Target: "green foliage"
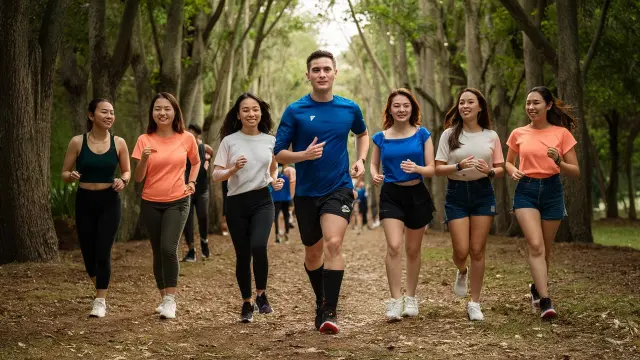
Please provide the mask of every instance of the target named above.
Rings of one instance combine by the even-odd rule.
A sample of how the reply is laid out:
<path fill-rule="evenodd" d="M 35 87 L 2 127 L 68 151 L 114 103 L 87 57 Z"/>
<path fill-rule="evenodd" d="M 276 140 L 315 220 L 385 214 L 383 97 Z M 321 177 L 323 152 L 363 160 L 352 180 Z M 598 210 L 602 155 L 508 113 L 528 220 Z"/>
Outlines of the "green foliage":
<path fill-rule="evenodd" d="M 77 182 L 70 183 L 68 184 L 59 179 L 57 179 L 52 181 L 50 192 L 50 199 L 52 216 L 55 218 L 75 219 L 75 200 L 78 187 Z"/>

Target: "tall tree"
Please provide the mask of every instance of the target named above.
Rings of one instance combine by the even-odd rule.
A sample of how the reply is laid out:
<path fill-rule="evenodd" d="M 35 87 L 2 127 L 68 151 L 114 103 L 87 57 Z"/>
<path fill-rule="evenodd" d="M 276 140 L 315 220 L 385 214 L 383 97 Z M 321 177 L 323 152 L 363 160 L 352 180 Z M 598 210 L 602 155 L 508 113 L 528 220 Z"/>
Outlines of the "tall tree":
<path fill-rule="evenodd" d="M 467 87 L 482 89 L 482 72 L 483 66 L 480 37 L 480 10 L 481 0 L 464 0 L 465 18 L 465 41 L 467 76 Z"/>
<path fill-rule="evenodd" d="M 3 155 L 0 159 L 0 181 L 5 187 L 0 195 L 0 263 L 15 261 L 42 261 L 56 258 L 58 244 L 52 221 L 49 199 L 49 183 L 50 175 L 49 162 L 42 159 L 49 159 L 51 137 L 51 115 L 55 66 L 61 40 L 63 23 L 68 0 L 48 0 L 43 8 L 41 1 L 0 1 L 0 48 L 4 49 L 0 60 L 0 66 L 6 73 L 0 90 L 0 103 L 4 105 L 0 116 L 0 145 Z"/>

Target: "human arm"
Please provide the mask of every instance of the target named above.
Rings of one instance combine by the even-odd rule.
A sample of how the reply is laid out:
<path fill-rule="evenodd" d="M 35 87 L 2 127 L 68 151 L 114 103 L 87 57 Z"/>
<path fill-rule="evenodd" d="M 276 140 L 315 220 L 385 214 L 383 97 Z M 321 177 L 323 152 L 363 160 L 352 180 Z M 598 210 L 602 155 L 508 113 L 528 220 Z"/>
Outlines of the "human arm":
<path fill-rule="evenodd" d="M 121 174 L 119 178 L 115 178 L 112 187 L 116 192 L 122 191 L 129 182 L 131 177 L 131 168 L 128 148 L 126 143 L 124 139 L 120 137 L 115 137 L 116 149 L 118 155 Z"/>
<path fill-rule="evenodd" d="M 365 131 L 357 135 L 355 140 L 356 144 L 356 150 L 357 158 L 351 169 L 352 177 L 356 178 L 361 176 L 365 172 L 365 168 L 364 163 L 368 153 L 369 147 L 369 139 L 368 132 L 365 127 Z"/>
<path fill-rule="evenodd" d="M 375 185 L 380 185 L 384 180 L 384 175 L 379 172 L 380 166 L 380 156 L 381 154 L 380 149 L 377 144 L 374 143 L 375 146 L 373 148 L 370 160 L 370 172 L 372 180 Z"/>
<path fill-rule="evenodd" d="M 79 180 L 81 175 L 78 171 L 74 171 L 73 168 L 80 151 L 82 144 L 82 135 L 78 135 L 73 137 L 69 143 L 66 151 L 61 174 L 61 179 L 66 183 L 70 183 Z"/>
<path fill-rule="evenodd" d="M 516 151 L 511 148 L 509 148 L 505 165 L 505 169 L 507 173 L 513 180 L 517 181 L 521 179 L 526 174 L 519 170 L 515 165 L 518 154 Z"/>

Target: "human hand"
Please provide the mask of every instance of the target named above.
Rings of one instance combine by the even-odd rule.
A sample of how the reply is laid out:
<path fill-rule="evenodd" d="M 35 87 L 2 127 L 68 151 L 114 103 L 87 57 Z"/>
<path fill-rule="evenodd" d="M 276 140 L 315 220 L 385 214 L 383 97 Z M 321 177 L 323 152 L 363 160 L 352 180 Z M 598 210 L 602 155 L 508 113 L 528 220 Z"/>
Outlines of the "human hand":
<path fill-rule="evenodd" d="M 323 152 L 323 148 L 326 143 L 327 142 L 317 143 L 318 139 L 319 138 L 315 137 L 314 136 L 314 139 L 304 152 L 304 156 L 306 160 L 313 160 L 317 159 L 321 157 Z"/>

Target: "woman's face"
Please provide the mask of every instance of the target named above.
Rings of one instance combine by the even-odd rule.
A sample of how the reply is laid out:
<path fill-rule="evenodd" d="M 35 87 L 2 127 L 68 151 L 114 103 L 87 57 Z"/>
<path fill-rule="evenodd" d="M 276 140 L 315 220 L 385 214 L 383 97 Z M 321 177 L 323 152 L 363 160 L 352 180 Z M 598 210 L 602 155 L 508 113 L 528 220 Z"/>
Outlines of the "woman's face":
<path fill-rule="evenodd" d="M 102 129 L 109 130 L 112 126 L 115 121 L 115 115 L 113 107 L 111 103 L 105 101 L 98 103 L 94 112 L 88 114 L 91 121 L 93 122 L 93 126 Z"/>
<path fill-rule="evenodd" d="M 175 117 L 175 111 L 169 100 L 163 98 L 159 98 L 154 102 L 153 113 L 153 118 L 156 123 L 158 127 L 162 127 L 171 126 L 173 121 Z"/>
<path fill-rule="evenodd" d="M 482 110 L 478 101 L 477 96 L 473 93 L 468 91 L 461 94 L 458 105 L 458 110 L 460 114 L 464 121 L 477 121 L 478 115 Z"/>
<path fill-rule="evenodd" d="M 259 103 L 255 99 L 251 98 L 247 98 L 242 100 L 239 107 L 238 119 L 242 122 L 243 127 L 248 128 L 253 128 L 257 127 L 261 119 L 261 111 Z"/>
<path fill-rule="evenodd" d="M 533 91 L 527 95 L 526 106 L 526 111 L 528 116 L 531 121 L 542 121 L 546 120 L 546 112 L 550 109 L 552 105 L 551 103 L 547 104 L 541 94 L 535 91 Z"/>
<path fill-rule="evenodd" d="M 392 100 L 390 110 L 390 112 L 395 122 L 402 122 L 407 121 L 411 118 L 412 110 L 412 106 L 409 98 L 403 95 L 396 95 Z"/>

